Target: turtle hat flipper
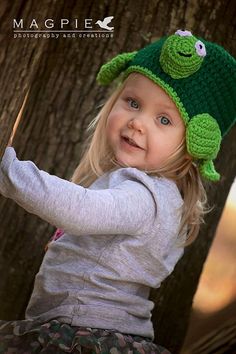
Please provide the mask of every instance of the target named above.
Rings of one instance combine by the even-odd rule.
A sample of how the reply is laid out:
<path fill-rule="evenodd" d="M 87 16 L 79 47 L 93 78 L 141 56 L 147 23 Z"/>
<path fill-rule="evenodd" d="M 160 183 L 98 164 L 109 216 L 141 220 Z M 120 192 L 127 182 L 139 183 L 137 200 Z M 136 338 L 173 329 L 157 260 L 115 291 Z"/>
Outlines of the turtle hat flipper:
<path fill-rule="evenodd" d="M 102 85 L 107 85 L 111 83 L 114 79 L 118 77 L 121 72 L 125 70 L 129 62 L 133 59 L 137 52 L 138 51 L 134 51 L 134 52 L 123 53 L 116 56 L 112 59 L 103 65 L 101 67 L 97 75 L 96 80 Z"/>
<path fill-rule="evenodd" d="M 200 160 L 199 169 L 202 177 L 211 181 L 218 181 L 220 178 L 220 174 L 216 172 L 213 161 L 211 160 L 215 159 L 220 149 L 221 141 L 222 140 L 221 133 L 219 126 L 215 119 L 207 113 L 203 113 L 195 116 L 190 120 L 187 126 L 186 133 L 186 141 L 187 149 L 190 155 Z"/>
<path fill-rule="evenodd" d="M 220 175 L 215 169 L 214 164 L 212 160 L 206 161 L 208 160 L 203 160 L 200 162 L 199 169 L 201 176 L 208 180 L 215 182 L 219 181 L 221 176 Z"/>

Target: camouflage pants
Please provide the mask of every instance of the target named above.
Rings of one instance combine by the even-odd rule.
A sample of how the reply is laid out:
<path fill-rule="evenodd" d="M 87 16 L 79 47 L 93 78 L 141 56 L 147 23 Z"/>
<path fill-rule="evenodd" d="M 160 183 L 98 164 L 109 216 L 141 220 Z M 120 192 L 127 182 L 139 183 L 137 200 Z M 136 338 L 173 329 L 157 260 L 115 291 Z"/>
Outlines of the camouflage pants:
<path fill-rule="evenodd" d="M 29 328 L 27 322 L 21 321 L 0 321 L 0 354 L 28 354 L 35 353 L 58 354 L 68 353 L 81 354 L 170 354 L 170 352 L 164 348 L 153 343 L 150 339 L 133 335 L 123 334 L 114 330 L 108 330 L 80 327 L 76 327 L 61 323 L 56 320 L 51 321 L 40 325 Z"/>

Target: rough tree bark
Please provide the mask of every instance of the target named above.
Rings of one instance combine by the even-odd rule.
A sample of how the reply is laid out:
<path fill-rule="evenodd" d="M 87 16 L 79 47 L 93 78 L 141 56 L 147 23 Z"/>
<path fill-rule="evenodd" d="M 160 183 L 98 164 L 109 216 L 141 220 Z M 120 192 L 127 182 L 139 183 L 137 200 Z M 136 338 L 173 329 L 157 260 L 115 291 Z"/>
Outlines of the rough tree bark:
<path fill-rule="evenodd" d="M 23 0 L 11 5 L 7 0 L 3 0 L 0 5 L 1 31 L 1 56 L 0 88 L 2 100 L 0 124 L 1 129 L 0 156 L 2 155 L 20 107 L 29 86 L 30 91 L 23 115 L 13 143 L 19 159 L 34 161 L 38 167 L 65 179 L 69 179 L 81 156 L 81 148 L 85 139 L 85 128 L 98 111 L 100 105 L 113 87 L 106 89 L 95 85 L 95 75 L 101 64 L 120 52 L 132 51 L 167 33 L 172 33 L 179 28 L 185 28 L 203 37 L 223 44 L 232 54 L 236 54 L 235 13 L 235 5 L 233 1 L 204 1 L 200 2 L 179 0 L 151 1 L 146 2 L 130 0 L 93 2 L 92 0 L 72 2 L 45 0 L 39 2 L 31 0 Z M 197 241 L 186 249 L 186 253 L 172 275 L 167 279 L 159 290 L 152 292 L 151 297 L 156 303 L 153 318 L 157 342 L 164 345 L 175 353 L 179 353 L 186 332 L 193 298 L 204 263 L 206 258 L 231 184 L 235 175 L 235 160 L 236 142 L 235 127 L 222 144 L 222 155 L 216 162 L 216 166 L 223 176 L 222 181 L 217 185 L 208 186 L 210 203 L 216 205 L 215 210 L 209 215 Z M 33 284 L 33 280 L 44 255 L 44 247 L 54 230 L 53 226 L 26 212 L 13 202 L 0 196 L 1 227 L 0 232 L 0 319 L 22 319 Z M 92 19 L 97 20 L 113 14 L 114 38 L 102 38 L 16 39 L 12 39 L 12 18 L 24 18 L 29 21 L 36 18 L 42 21 L 47 18 Z"/>

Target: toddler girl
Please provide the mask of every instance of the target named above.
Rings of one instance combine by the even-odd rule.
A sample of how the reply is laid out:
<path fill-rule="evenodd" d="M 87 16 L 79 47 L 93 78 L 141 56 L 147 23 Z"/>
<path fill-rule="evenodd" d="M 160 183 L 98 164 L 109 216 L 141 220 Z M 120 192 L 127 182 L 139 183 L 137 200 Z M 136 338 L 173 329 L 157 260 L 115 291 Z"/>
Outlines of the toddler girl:
<path fill-rule="evenodd" d="M 7 147 L 0 165 L 0 191 L 2 195 L 13 200 L 29 212 L 35 214 L 58 228 L 52 240 L 48 245 L 44 259 L 35 280 L 33 292 L 26 310 L 25 320 L 13 321 L 0 321 L 0 353 L 101 353 L 105 354 L 134 353 L 169 353 L 169 351 L 153 342 L 154 336 L 151 314 L 154 304 L 148 299 L 150 288 L 158 288 L 163 280 L 171 273 L 184 251 L 184 247 L 196 238 L 206 209 L 206 196 L 200 177 L 216 182 L 221 177 L 214 167 L 213 161 L 217 156 L 222 138 L 234 124 L 236 115 L 236 62 L 222 47 L 194 36 L 188 31 L 178 30 L 175 34 L 161 39 L 136 52 L 120 54 L 101 67 L 97 77 L 98 82 L 105 85 L 117 79 L 118 86 L 89 127 L 92 132 L 88 146 L 70 181 L 64 180 L 41 170 L 31 161 L 18 161 L 13 147 Z"/>

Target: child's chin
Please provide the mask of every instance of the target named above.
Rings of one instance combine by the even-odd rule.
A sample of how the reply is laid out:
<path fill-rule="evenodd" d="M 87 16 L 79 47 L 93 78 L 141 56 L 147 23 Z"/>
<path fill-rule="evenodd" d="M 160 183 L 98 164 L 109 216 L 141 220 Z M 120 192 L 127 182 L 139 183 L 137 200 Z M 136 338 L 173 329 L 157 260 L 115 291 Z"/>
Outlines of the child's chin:
<path fill-rule="evenodd" d="M 127 159 L 119 159 L 117 160 L 119 164 L 123 167 L 129 167 L 133 168 L 142 169 L 142 167 L 138 164 L 134 162 L 130 161 Z"/>

